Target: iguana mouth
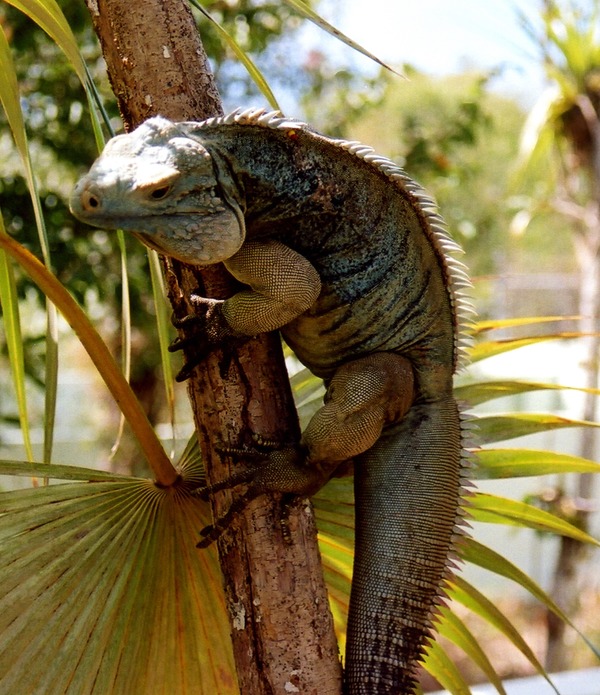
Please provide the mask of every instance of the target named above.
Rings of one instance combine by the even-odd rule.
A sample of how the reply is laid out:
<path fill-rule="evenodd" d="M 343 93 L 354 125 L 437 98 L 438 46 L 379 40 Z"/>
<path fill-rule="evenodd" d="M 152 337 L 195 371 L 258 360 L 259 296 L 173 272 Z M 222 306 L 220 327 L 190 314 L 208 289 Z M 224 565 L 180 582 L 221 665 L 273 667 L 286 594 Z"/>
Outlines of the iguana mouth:
<path fill-rule="evenodd" d="M 179 260 L 196 265 L 202 265 L 196 261 L 190 261 L 192 260 L 182 258 L 174 253 L 172 248 L 170 248 L 166 245 L 160 243 L 160 237 L 157 238 L 157 234 L 151 234 L 135 231 L 131 232 L 146 246 L 152 249 L 160 254 L 176 258 Z"/>

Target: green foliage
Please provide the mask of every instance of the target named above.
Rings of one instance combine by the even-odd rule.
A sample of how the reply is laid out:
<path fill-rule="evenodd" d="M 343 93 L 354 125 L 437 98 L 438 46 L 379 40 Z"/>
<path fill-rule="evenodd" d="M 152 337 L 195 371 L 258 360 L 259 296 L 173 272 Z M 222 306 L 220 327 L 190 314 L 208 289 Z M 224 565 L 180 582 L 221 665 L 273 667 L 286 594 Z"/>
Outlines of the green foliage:
<path fill-rule="evenodd" d="M 507 200 L 507 185 L 511 164 L 517 152 L 518 136 L 524 116 L 516 103 L 493 94 L 487 87 L 494 75 L 467 74 L 441 78 L 429 77 L 406 67 L 409 83 L 387 78 L 385 91 L 374 105 L 357 120 L 353 127 L 353 136 L 372 145 L 378 151 L 398 162 L 434 196 L 452 233 L 466 250 L 471 270 L 476 276 L 494 273 L 508 252 L 509 240 L 506 233 L 513 213 Z"/>
<path fill-rule="evenodd" d="M 597 194 L 598 168 L 594 158 L 597 123 L 600 115 L 600 3 L 596 0 L 581 4 L 576 2 L 560 3 L 552 0 L 545 3 L 538 24 L 522 20 L 535 46 L 542 52 L 544 64 L 551 86 L 532 110 L 524 129 L 521 144 L 521 167 L 515 185 L 522 185 L 526 178 L 538 181 L 537 199 L 555 196 L 558 182 L 567 189 L 562 193 L 581 205 Z M 539 211 L 532 201 L 532 211 Z"/>
<path fill-rule="evenodd" d="M 578 94 L 588 91 L 590 84 L 589 80 L 596 74 L 600 65 L 600 3 L 596 0 L 588 0 L 584 2 L 573 0 L 562 3 L 555 0 L 545 0 L 537 25 L 527 20 L 523 14 L 521 18 L 524 27 L 536 45 L 542 49 L 545 65 L 550 78 L 558 82 L 563 92 L 573 98 Z"/>
<path fill-rule="evenodd" d="M 256 54 L 265 53 L 270 46 L 288 32 L 293 32 L 301 26 L 301 20 L 289 5 L 277 1 L 256 3 L 251 0 L 209 0 L 201 4 L 208 14 L 226 30 L 229 35 L 245 53 Z M 214 59 L 217 69 L 234 58 L 227 45 L 218 34 L 207 31 L 202 34 L 203 44 L 209 56 Z"/>
<path fill-rule="evenodd" d="M 23 343 L 20 322 L 20 313 L 13 267 L 5 251 L 3 249 L 0 253 L 0 306 L 3 312 L 3 323 L 6 335 L 7 350 L 11 373 L 19 415 L 18 419 L 22 435 L 26 455 L 29 460 L 33 460 L 33 452 L 31 442 L 25 385 Z M 4 234 L 3 222 L 0 215 L 0 233 Z"/>

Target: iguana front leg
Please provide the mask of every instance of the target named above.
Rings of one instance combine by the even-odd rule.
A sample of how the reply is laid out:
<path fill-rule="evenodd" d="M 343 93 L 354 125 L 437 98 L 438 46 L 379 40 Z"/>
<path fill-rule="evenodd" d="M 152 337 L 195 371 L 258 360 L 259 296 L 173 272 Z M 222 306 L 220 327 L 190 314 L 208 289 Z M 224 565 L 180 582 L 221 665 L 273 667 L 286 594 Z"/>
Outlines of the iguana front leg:
<path fill-rule="evenodd" d="M 193 369 L 216 347 L 227 346 L 233 342 L 243 341 L 258 334 L 279 329 L 307 310 L 317 299 L 321 286 L 319 275 L 313 265 L 303 256 L 282 243 L 275 241 L 247 241 L 238 252 L 226 261 L 225 265 L 233 276 L 249 287 L 226 300 L 215 300 L 194 295 L 189 298 L 195 313 L 173 321 L 177 328 L 194 327 L 192 335 L 176 339 L 168 349 L 172 351 L 186 349 L 187 362 L 176 377 L 179 382 L 187 379 Z"/>
<path fill-rule="evenodd" d="M 250 336 L 279 329 L 309 309 L 318 298 L 321 288 L 321 282 L 318 272 L 306 258 L 281 242 L 275 241 L 246 241 L 239 251 L 225 262 L 225 266 L 234 277 L 249 287 L 223 302 L 222 316 L 233 331 Z"/>

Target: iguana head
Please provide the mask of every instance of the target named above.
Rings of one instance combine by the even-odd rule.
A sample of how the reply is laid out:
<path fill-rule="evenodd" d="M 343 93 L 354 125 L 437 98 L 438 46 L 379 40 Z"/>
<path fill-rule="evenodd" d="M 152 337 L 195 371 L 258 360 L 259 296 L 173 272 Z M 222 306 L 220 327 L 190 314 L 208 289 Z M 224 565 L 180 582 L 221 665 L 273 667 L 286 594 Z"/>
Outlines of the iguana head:
<path fill-rule="evenodd" d="M 242 245 L 245 233 L 243 217 L 239 207 L 221 190 L 211 155 L 198 140 L 188 135 L 184 124 L 175 124 L 159 116 L 147 121 L 129 134 L 117 136 L 110 140 L 87 174 L 76 184 L 70 203 L 72 213 L 80 220 L 92 225 L 109 229 L 121 229 L 133 232 L 147 245 L 160 252 L 188 263 L 201 265 L 215 263 L 231 257 Z"/>

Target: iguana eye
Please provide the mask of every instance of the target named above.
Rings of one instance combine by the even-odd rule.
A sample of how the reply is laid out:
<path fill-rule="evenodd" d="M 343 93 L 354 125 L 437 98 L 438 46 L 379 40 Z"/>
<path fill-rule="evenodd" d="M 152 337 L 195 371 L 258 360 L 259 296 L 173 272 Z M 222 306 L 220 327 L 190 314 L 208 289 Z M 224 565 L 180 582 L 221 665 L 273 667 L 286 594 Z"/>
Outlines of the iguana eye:
<path fill-rule="evenodd" d="M 167 185 L 156 188 L 150 192 L 150 197 L 154 200 L 160 200 L 167 196 L 171 189 L 171 185 Z"/>

